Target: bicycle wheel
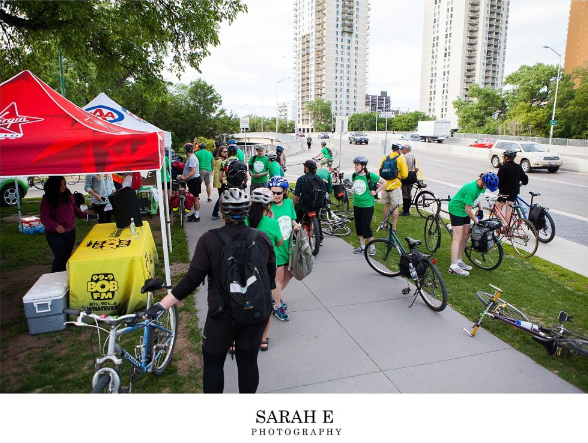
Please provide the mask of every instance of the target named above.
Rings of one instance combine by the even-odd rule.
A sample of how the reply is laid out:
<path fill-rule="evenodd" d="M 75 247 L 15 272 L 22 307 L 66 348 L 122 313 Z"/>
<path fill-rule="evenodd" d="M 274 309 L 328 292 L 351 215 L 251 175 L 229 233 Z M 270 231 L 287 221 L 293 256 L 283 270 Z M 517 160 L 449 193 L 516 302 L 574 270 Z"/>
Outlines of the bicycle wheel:
<path fill-rule="evenodd" d="M 154 328 L 150 328 L 149 339 L 149 349 L 156 357 L 153 362 L 153 374 L 159 376 L 163 373 L 170 363 L 172 358 L 173 353 L 177 336 L 178 322 L 178 313 L 176 305 L 171 307 L 158 319 L 157 324 L 169 331 L 170 333 Z"/>
<path fill-rule="evenodd" d="M 180 218 L 180 225 L 182 228 L 184 224 L 185 214 L 185 200 L 182 198 L 181 197 L 179 201 L 178 214 Z"/>
<path fill-rule="evenodd" d="M 92 389 L 92 393 L 114 393 L 113 388 L 114 388 L 113 383 L 114 385 L 112 378 L 110 374 L 106 374 L 99 377 L 96 384 Z"/>
<path fill-rule="evenodd" d="M 518 218 L 511 223 L 508 239 L 511 244 L 517 253 L 524 258 L 528 258 L 534 255 L 538 246 L 537 232 L 532 223 L 526 219 Z"/>
<path fill-rule="evenodd" d="M 588 338 L 581 339 L 575 338 L 573 339 L 568 339 L 566 342 L 567 345 L 577 353 L 586 357 L 588 357 Z"/>
<path fill-rule="evenodd" d="M 67 176 L 66 181 L 67 184 L 70 185 L 74 185 L 80 182 L 81 180 L 81 175 L 70 175 L 72 176 Z"/>
<path fill-rule="evenodd" d="M 338 201 L 337 206 L 333 211 L 336 215 L 343 216 L 347 218 L 351 219 L 352 214 L 350 211 L 350 204 L 349 199 L 347 193 L 345 193 L 345 194 L 341 201 Z"/>
<path fill-rule="evenodd" d="M 447 305 L 447 292 L 445 284 L 441 274 L 434 264 L 428 262 L 424 275 L 419 279 L 417 287 L 419 294 L 427 306 L 434 311 L 439 312 L 445 309 Z"/>
<path fill-rule="evenodd" d="M 477 297 L 483 305 L 488 306 L 490 303 L 493 297 L 493 295 L 484 291 L 477 291 L 476 295 Z"/>
<path fill-rule="evenodd" d="M 37 189 L 42 190 L 44 189 L 45 177 L 35 176 L 32 179 L 32 185 Z"/>
<path fill-rule="evenodd" d="M 387 239 L 374 239 L 366 244 L 365 249 L 365 257 L 369 265 L 377 272 L 385 276 L 394 277 L 400 275 L 399 265 L 400 255 L 397 245 Z M 375 254 L 371 255 L 369 253 L 370 250 L 375 251 Z"/>
<path fill-rule="evenodd" d="M 324 234 L 332 236 L 340 237 L 348 235 L 351 233 L 351 229 L 343 223 L 341 222 L 322 221 L 321 226 Z"/>
<path fill-rule="evenodd" d="M 487 252 L 480 252 L 473 248 L 471 244 L 471 237 L 468 241 L 466 245 L 465 253 L 469 261 L 475 266 L 481 269 L 490 271 L 499 267 L 504 257 L 504 251 L 502 245 L 498 239 L 497 239 L 495 234 L 493 234 L 494 245 Z"/>
<path fill-rule="evenodd" d="M 415 197 L 414 205 L 418 213 L 422 218 L 426 218 L 430 213 L 438 214 L 439 209 L 439 205 L 434 194 L 429 191 L 422 191 Z"/>
<path fill-rule="evenodd" d="M 308 231 L 309 237 L 309 241 L 312 251 L 313 256 L 315 256 L 319 253 L 320 245 L 320 234 L 319 223 L 318 218 L 314 217 L 309 220 Z"/>
<path fill-rule="evenodd" d="M 434 253 L 440 247 L 441 241 L 441 230 L 439 221 L 435 215 L 429 215 L 425 221 L 424 234 L 425 244 L 428 250 Z"/>
<path fill-rule="evenodd" d="M 537 230 L 538 240 L 543 243 L 548 243 L 552 241 L 555 235 L 556 230 L 554 222 L 549 212 L 545 212 L 545 220 L 546 224 L 544 228 Z"/>

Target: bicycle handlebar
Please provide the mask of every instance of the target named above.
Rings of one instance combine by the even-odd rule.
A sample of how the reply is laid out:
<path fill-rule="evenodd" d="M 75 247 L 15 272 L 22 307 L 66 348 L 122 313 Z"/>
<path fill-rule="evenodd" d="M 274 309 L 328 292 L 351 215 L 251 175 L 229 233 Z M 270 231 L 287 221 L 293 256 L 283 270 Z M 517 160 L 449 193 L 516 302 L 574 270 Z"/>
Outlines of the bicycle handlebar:
<path fill-rule="evenodd" d="M 89 309 L 84 311 L 68 309 L 63 309 L 63 313 L 70 315 L 78 316 L 78 320 L 80 320 L 84 317 L 89 317 L 97 321 L 113 324 L 119 323 L 125 320 L 130 319 L 139 319 L 145 317 L 145 311 L 136 312 L 131 314 L 127 314 L 120 316 L 113 316 L 99 315 L 95 314 Z"/>

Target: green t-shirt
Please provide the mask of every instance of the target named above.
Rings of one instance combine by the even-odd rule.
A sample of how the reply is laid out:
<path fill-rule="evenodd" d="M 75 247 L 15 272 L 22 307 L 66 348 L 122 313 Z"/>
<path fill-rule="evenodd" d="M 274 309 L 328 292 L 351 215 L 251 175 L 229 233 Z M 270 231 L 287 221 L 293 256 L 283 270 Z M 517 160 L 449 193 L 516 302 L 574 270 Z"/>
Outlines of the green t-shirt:
<path fill-rule="evenodd" d="M 292 227 L 292 220 L 296 220 L 296 214 L 292 200 L 288 199 L 284 199 L 282 205 L 279 206 L 274 203 L 271 204 L 271 209 L 274 215 L 274 220 L 278 222 L 284 242 L 280 247 L 275 248 L 276 256 L 276 262 L 278 266 L 286 264 L 289 262 L 289 252 L 290 238 L 293 230 Z"/>
<path fill-rule="evenodd" d="M 353 188 L 354 192 L 353 199 L 353 203 L 354 207 L 374 207 L 375 198 L 370 193 L 368 182 L 366 175 L 363 175 L 355 175 L 355 178 L 353 180 Z M 369 172 L 373 188 L 375 188 L 380 178 L 377 174 Z"/>
<path fill-rule="evenodd" d="M 237 154 L 237 158 L 242 161 L 245 162 L 245 156 L 243 151 L 239 148 L 238 147 Z"/>
<path fill-rule="evenodd" d="M 169 183 L 170 181 L 170 172 L 169 174 L 170 161 L 168 156 L 164 156 L 164 162 L 161 169 L 162 181 L 162 183 Z"/>
<path fill-rule="evenodd" d="M 259 223 L 256 229 L 262 232 L 266 233 L 271 242 L 274 247 L 274 251 L 277 257 L 279 248 L 275 245 L 283 238 L 279 223 L 274 219 L 267 216 L 263 216 Z M 250 227 L 248 217 L 245 219 L 245 224 Z M 281 263 L 276 262 L 278 266 Z"/>
<path fill-rule="evenodd" d="M 271 161 L 273 162 L 269 162 L 269 178 L 276 176 L 284 176 L 283 170 L 282 169 L 280 165 L 275 161 Z"/>
<path fill-rule="evenodd" d="M 212 171 L 212 163 L 214 158 L 211 152 L 205 149 L 200 149 L 194 153 L 198 159 L 199 163 L 199 170 Z"/>
<path fill-rule="evenodd" d="M 321 154 L 326 158 L 332 160 L 332 156 L 329 153 L 329 151 L 327 147 L 325 147 L 321 149 Z"/>
<path fill-rule="evenodd" d="M 460 217 L 468 217 L 468 215 L 465 211 L 465 206 L 468 205 L 473 206 L 478 197 L 485 192 L 485 188 L 479 188 L 477 184 L 477 180 L 467 183 L 458 191 L 454 197 L 452 197 L 448 205 L 449 212 L 455 216 Z"/>
<path fill-rule="evenodd" d="M 331 174 L 327 169 L 323 168 L 319 168 L 316 172 L 316 175 L 320 177 L 325 182 L 327 189 L 327 193 L 331 194 L 333 190 L 332 183 L 332 178 Z"/>
<path fill-rule="evenodd" d="M 269 161 L 266 156 L 259 157 L 255 155 L 250 158 L 249 163 L 250 169 L 253 174 L 257 174 L 261 173 L 268 172 L 269 166 Z M 268 179 L 268 174 L 260 177 L 252 177 L 252 183 L 267 183 Z"/>

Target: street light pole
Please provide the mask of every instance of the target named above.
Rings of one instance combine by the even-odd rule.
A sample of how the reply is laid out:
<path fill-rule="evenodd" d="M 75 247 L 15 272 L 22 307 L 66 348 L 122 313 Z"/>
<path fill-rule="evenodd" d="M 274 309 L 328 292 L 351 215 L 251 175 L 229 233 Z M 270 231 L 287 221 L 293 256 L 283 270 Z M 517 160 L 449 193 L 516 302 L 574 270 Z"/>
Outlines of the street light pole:
<path fill-rule="evenodd" d="M 555 119 L 555 115 L 557 99 L 558 89 L 560 77 L 561 63 L 561 54 L 560 54 L 549 46 L 545 45 L 542 48 L 549 49 L 555 53 L 559 58 L 558 69 L 557 73 L 556 86 L 552 115 L 550 125 L 550 131 L 549 144 L 552 145 L 553 133 L 554 126 L 552 123 Z"/>
<path fill-rule="evenodd" d="M 263 107 L 263 100 L 264 98 L 272 95 L 271 93 L 266 95 L 261 98 L 261 120 L 262 138 L 264 138 L 264 124 Z"/>
<path fill-rule="evenodd" d="M 283 78 L 276 83 L 276 138 L 277 140 L 278 128 L 279 109 L 278 98 L 278 87 L 279 83 L 283 81 L 292 78 L 290 77 L 286 77 L 284 78 Z"/>

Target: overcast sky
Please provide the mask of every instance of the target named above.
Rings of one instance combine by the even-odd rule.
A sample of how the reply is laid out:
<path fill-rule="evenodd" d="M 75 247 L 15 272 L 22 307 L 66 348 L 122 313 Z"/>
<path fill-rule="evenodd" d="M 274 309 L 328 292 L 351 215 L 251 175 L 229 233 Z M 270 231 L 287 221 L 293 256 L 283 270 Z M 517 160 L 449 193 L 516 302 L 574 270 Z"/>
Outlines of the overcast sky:
<path fill-rule="evenodd" d="M 276 115 L 276 82 L 285 77 L 293 77 L 293 0 L 244 0 L 250 11 L 246 14 L 241 14 L 231 26 L 223 24 L 220 31 L 220 45 L 211 49 L 211 55 L 201 64 L 202 75 L 192 69 L 187 70 L 180 79 L 185 84 L 200 77 L 213 86 L 223 99 L 223 106 L 241 116 L 250 113 L 260 115 L 262 111 L 262 97 L 271 94 L 263 99 L 263 114 L 269 117 Z M 391 105 L 404 111 L 417 109 L 420 91 L 421 55 L 424 0 L 372 0 L 369 72 L 367 92 L 373 94 L 386 90 L 391 97 Z M 564 56 L 570 4 L 570 0 L 511 0 L 507 41 L 505 75 L 514 72 L 522 65 L 532 65 L 536 63 L 557 64 L 559 59 L 553 52 L 541 46 L 549 45 Z M 279 83 L 278 98 L 279 102 L 293 99 L 293 80 L 289 79 Z M 166 78 L 177 83 L 177 78 L 169 74 Z"/>

